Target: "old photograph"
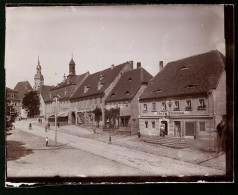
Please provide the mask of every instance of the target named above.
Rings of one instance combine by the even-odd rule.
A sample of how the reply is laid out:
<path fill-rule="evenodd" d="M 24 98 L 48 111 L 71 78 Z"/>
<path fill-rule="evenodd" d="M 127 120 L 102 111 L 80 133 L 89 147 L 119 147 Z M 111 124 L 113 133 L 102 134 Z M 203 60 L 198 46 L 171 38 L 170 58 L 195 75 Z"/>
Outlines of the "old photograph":
<path fill-rule="evenodd" d="M 44 178 L 41 182 L 51 178 L 64 179 L 89 179 L 98 178 L 102 181 L 124 178 L 132 178 L 136 181 L 147 182 L 180 181 L 182 177 L 212 178 L 216 182 L 222 182 L 227 170 L 227 88 L 226 53 L 224 17 L 224 5 L 113 5 L 107 6 L 6 6 L 6 40 L 5 44 L 6 102 L 5 108 L 6 128 L 6 182 L 10 185 L 11 181 L 24 181 L 28 178 L 35 182 L 39 178 Z"/>

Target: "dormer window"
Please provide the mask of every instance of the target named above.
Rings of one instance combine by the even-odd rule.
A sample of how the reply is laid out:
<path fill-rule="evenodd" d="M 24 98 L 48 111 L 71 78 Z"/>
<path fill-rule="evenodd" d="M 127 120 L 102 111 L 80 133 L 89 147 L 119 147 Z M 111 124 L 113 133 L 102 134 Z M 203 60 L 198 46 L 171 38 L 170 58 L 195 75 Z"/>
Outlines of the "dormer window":
<path fill-rule="evenodd" d="M 114 97 L 115 95 L 115 93 L 112 93 L 111 97 Z"/>
<path fill-rule="evenodd" d="M 185 70 L 189 68 L 185 66 L 184 66 L 179 69 L 180 70 Z"/>
<path fill-rule="evenodd" d="M 162 92 L 162 90 L 160 89 L 158 89 L 153 92 Z"/>
<path fill-rule="evenodd" d="M 130 93 L 131 92 L 127 91 L 126 90 L 125 95 L 129 95 Z"/>
<path fill-rule="evenodd" d="M 100 81 L 105 77 L 102 75 L 100 75 Z"/>
<path fill-rule="evenodd" d="M 64 94 L 66 95 L 68 92 L 68 90 L 66 88 Z"/>
<path fill-rule="evenodd" d="M 103 85 L 99 80 L 98 85 L 98 89 L 99 91 L 102 87 Z"/>
<path fill-rule="evenodd" d="M 133 80 L 130 76 L 130 78 L 128 78 L 128 81 L 132 81 Z"/>
<path fill-rule="evenodd" d="M 195 84 L 191 84 L 185 87 L 188 88 L 193 88 L 199 85 Z"/>
<path fill-rule="evenodd" d="M 86 93 L 89 89 L 89 87 L 85 86 L 84 89 L 84 93 Z"/>

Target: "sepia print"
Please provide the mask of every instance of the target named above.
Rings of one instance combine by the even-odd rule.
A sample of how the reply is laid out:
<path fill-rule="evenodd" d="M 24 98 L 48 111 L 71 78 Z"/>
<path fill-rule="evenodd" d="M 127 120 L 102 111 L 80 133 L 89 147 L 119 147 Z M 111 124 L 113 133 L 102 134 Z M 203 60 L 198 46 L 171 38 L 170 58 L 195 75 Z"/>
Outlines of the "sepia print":
<path fill-rule="evenodd" d="M 112 6 L 6 6 L 6 45 L 5 54 L 6 88 L 6 186 L 13 186 L 13 183 L 24 182 L 74 181 L 79 182 L 121 182 L 206 181 L 221 182 L 226 181 L 228 163 L 227 158 L 227 142 L 232 141 L 228 135 L 227 98 L 227 80 L 224 14 L 224 5 L 116 5 Z M 181 178 L 191 178 L 186 181 Z"/>

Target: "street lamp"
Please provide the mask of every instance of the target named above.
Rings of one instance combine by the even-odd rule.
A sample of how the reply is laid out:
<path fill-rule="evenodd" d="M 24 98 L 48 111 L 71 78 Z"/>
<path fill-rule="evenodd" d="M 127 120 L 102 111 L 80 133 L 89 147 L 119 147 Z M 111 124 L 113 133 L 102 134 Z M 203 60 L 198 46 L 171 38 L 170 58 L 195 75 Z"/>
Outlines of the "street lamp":
<path fill-rule="evenodd" d="M 53 100 L 54 100 L 56 104 L 55 111 L 55 145 L 57 145 L 57 108 L 58 98 L 61 96 L 57 95 L 55 96 L 54 96 Z"/>

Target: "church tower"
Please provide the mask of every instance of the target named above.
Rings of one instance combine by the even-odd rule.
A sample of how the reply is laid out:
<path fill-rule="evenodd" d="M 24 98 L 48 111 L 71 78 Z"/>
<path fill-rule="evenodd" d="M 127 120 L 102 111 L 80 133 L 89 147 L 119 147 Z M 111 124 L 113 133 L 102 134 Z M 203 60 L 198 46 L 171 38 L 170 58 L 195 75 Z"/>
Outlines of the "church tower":
<path fill-rule="evenodd" d="M 41 73 L 41 68 L 39 59 L 39 55 L 38 57 L 38 65 L 36 67 L 36 73 L 34 77 L 35 82 L 34 89 L 35 90 L 39 90 L 39 89 L 43 84 L 44 86 L 44 78 L 42 74 Z"/>
<path fill-rule="evenodd" d="M 76 77 L 75 68 L 75 63 L 73 59 L 73 55 L 72 54 L 72 58 L 69 64 L 69 76 L 68 74 L 67 79 L 68 83 L 72 83 Z"/>

